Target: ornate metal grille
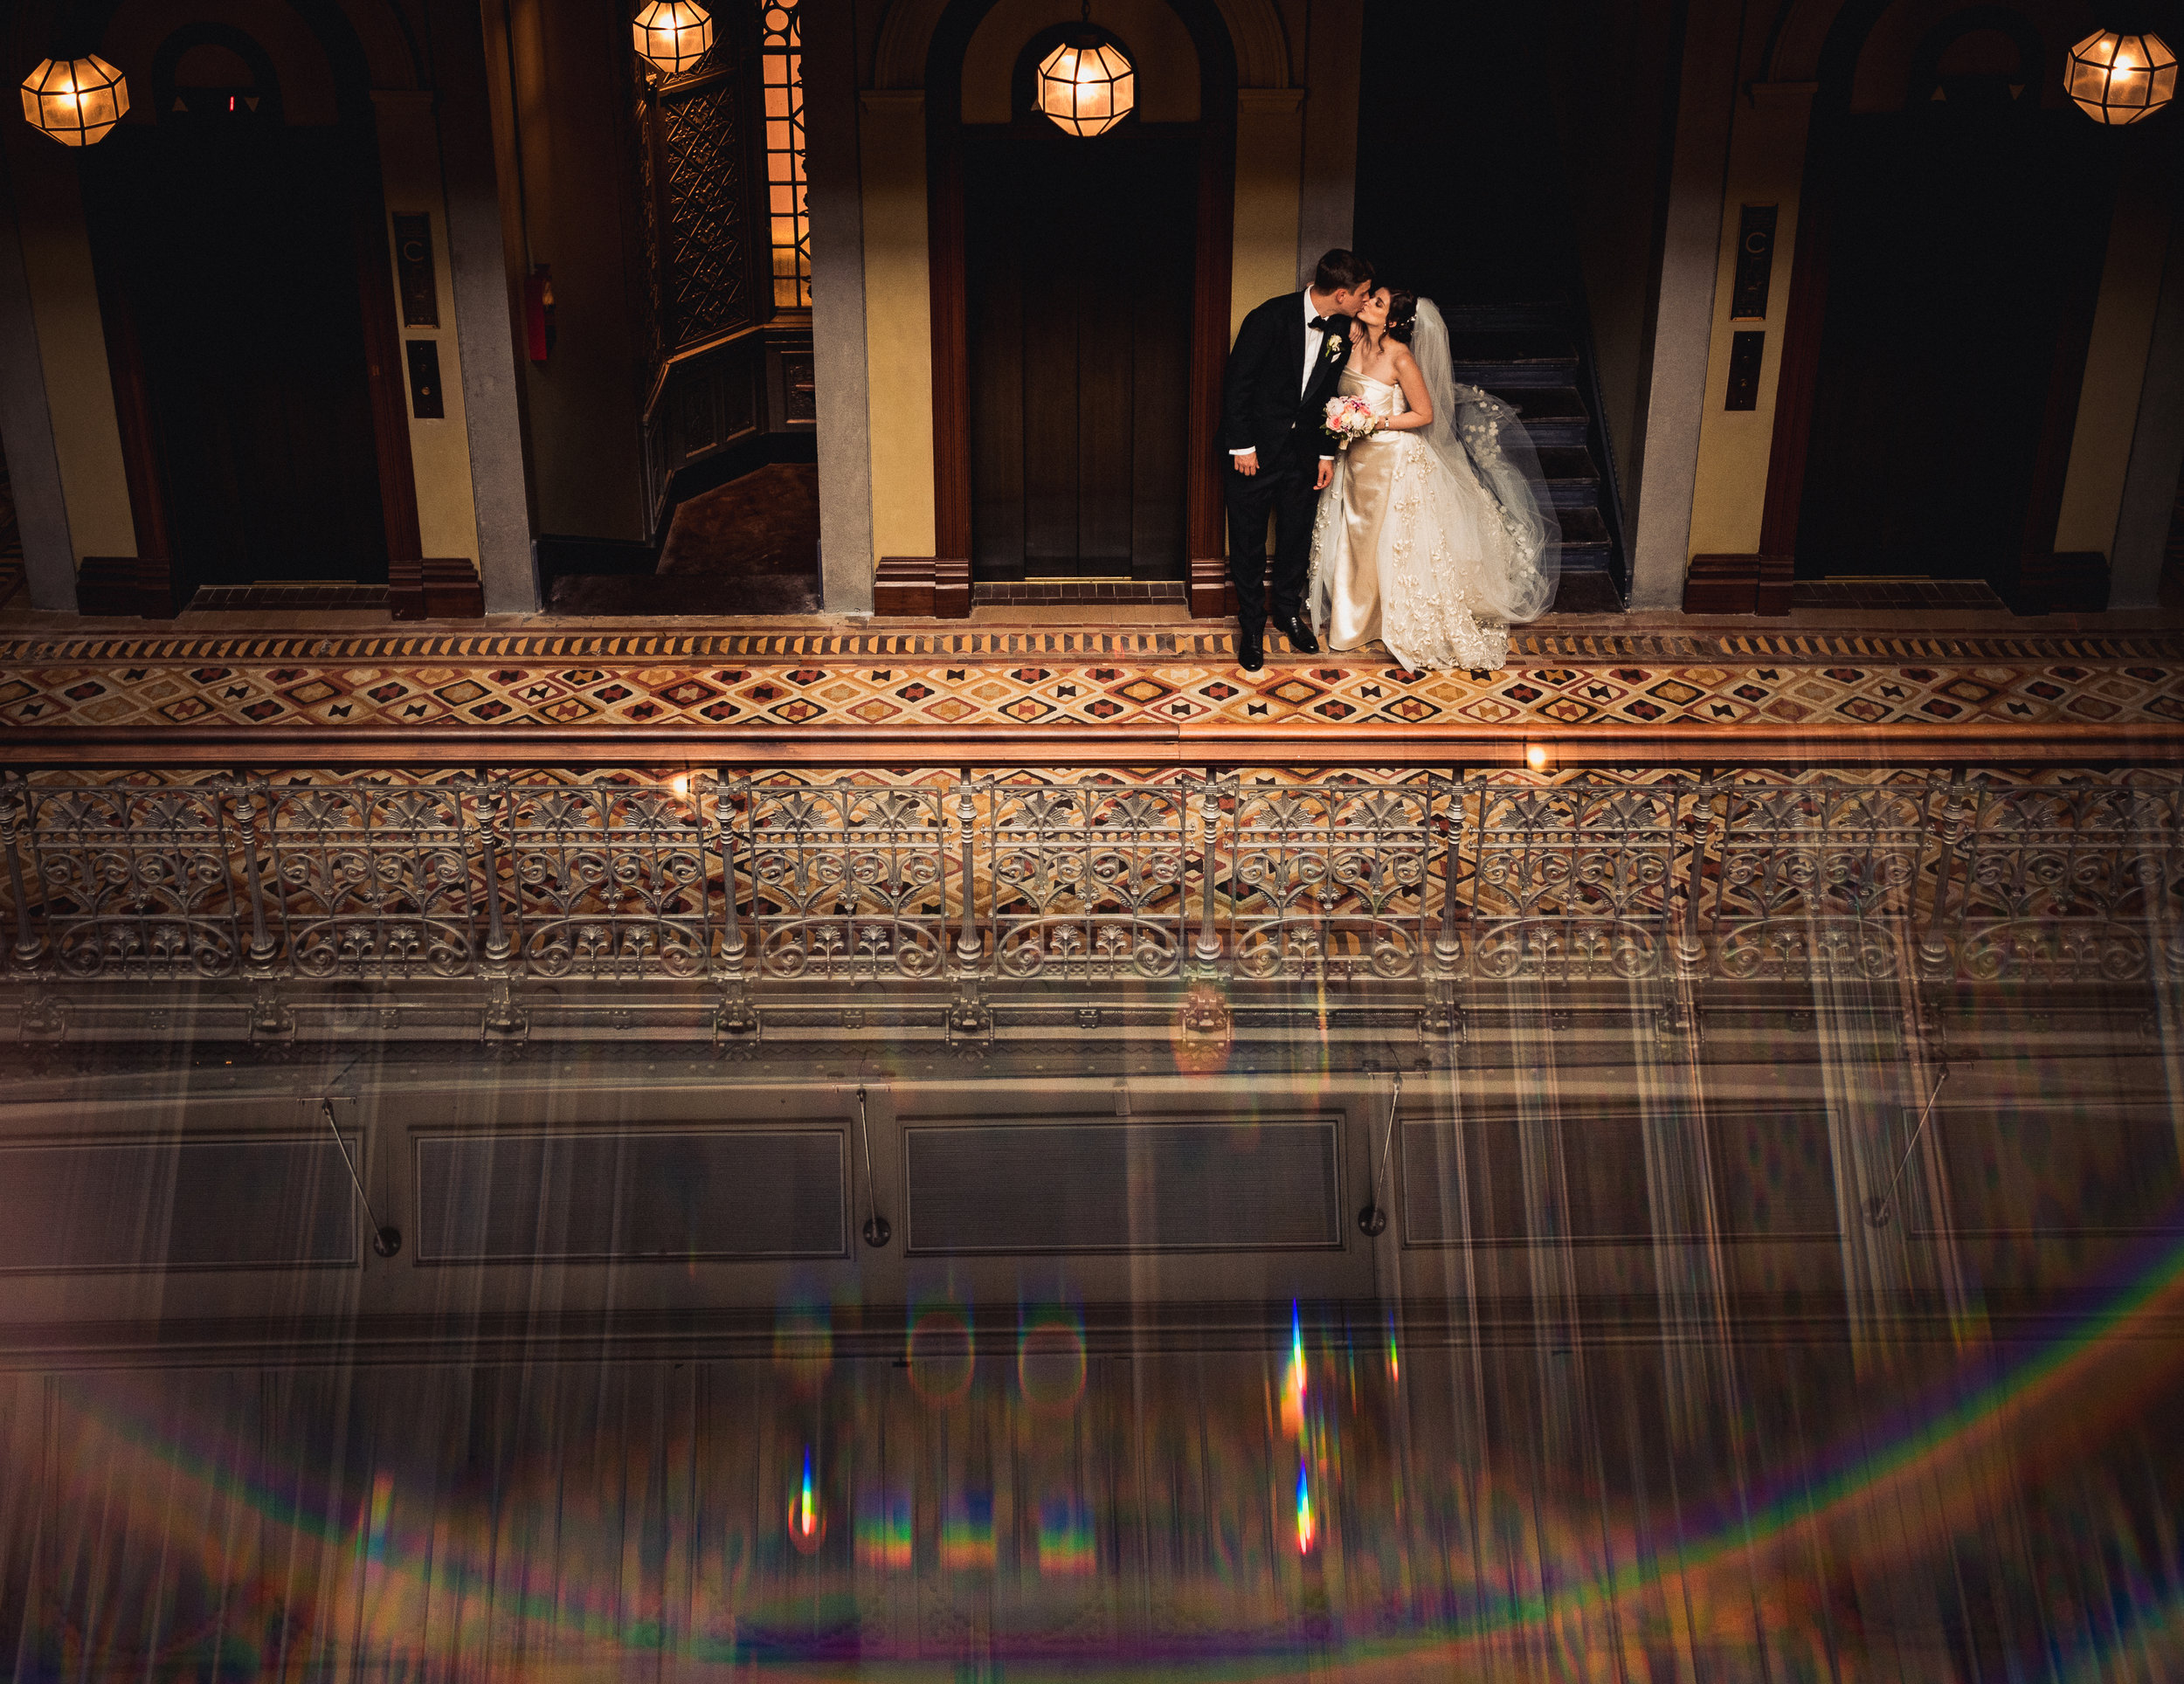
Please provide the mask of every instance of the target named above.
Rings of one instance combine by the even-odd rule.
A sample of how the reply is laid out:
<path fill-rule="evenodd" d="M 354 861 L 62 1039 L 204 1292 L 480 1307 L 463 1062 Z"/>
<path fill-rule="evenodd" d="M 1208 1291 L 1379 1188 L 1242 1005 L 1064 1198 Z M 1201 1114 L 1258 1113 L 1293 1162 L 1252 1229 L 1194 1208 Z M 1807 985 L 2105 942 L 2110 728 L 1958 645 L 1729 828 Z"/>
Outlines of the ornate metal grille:
<path fill-rule="evenodd" d="M 987 783 L 980 791 L 991 838 L 989 888 L 995 973 L 1006 980 L 1170 978 L 1182 975 L 1187 928 L 1188 825 L 1192 790 L 1181 785 L 1115 785 L 1088 782 L 1040 784 Z"/>
<path fill-rule="evenodd" d="M 19 978 L 171 980 L 230 977 L 715 980 L 737 992 L 819 980 L 965 984 L 1417 982 L 1935 977 L 2105 983 L 2184 977 L 2184 789 L 2174 775 L 2035 784 L 1911 772 L 1869 781 L 1372 775 L 1303 780 L 1060 772 L 964 781 L 577 777 L 417 781 L 395 773 L 332 780 L 10 778 L 0 789 L 9 972 Z"/>
<path fill-rule="evenodd" d="M 2134 980 L 2153 974 L 2184 974 L 2184 922 L 2179 916 L 2184 875 L 2180 873 L 2180 790 L 2174 785 L 2106 788 L 1974 788 L 1963 842 L 1957 963 L 1973 979 Z"/>
<path fill-rule="evenodd" d="M 658 97 L 658 191 L 662 202 L 666 340 L 670 350 L 697 344 L 757 319 L 750 300 L 744 128 L 737 87 L 732 72 L 717 72 L 664 86 Z"/>
<path fill-rule="evenodd" d="M 774 980 L 863 978 L 919 981 L 944 976 L 946 970 L 950 829 L 945 792 L 936 789 L 843 784 L 782 787 L 739 785 L 753 921 L 758 928 L 757 975 Z"/>

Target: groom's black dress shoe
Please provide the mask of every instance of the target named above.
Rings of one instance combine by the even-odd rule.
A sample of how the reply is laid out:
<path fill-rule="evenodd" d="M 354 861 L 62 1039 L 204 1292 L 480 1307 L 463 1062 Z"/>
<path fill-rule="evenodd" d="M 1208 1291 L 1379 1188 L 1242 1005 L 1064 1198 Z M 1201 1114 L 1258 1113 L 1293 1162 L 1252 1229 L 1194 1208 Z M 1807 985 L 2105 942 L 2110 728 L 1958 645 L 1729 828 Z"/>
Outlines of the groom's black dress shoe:
<path fill-rule="evenodd" d="M 1240 623 L 1236 648 L 1239 665 L 1246 672 L 1257 672 L 1264 668 L 1263 629 L 1244 625 Z"/>
<path fill-rule="evenodd" d="M 1310 625 L 1301 618 L 1286 620 L 1277 620 L 1274 622 L 1296 653 L 1308 656 L 1320 652 L 1320 646 Z"/>

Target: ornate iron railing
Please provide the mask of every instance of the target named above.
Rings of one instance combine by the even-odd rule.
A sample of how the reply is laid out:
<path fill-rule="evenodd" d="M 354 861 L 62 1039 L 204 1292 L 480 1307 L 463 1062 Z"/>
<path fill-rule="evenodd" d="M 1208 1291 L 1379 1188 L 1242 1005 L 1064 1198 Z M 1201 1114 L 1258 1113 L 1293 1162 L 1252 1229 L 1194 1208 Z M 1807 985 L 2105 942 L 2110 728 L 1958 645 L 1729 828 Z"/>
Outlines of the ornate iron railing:
<path fill-rule="evenodd" d="M 574 979 L 715 983 L 732 998 L 819 980 L 1033 990 L 1045 983 L 1325 983 L 1804 978 L 2123 981 L 2184 976 L 2184 781 L 2142 773 L 2028 783 L 1987 774 L 1896 773 L 1872 777 L 1386 774 L 1284 780 L 1254 774 L 1128 779 L 1081 772 L 930 781 L 731 778 L 209 780 L 186 783 L 39 776 L 0 785 L 8 971 L 18 979 Z"/>

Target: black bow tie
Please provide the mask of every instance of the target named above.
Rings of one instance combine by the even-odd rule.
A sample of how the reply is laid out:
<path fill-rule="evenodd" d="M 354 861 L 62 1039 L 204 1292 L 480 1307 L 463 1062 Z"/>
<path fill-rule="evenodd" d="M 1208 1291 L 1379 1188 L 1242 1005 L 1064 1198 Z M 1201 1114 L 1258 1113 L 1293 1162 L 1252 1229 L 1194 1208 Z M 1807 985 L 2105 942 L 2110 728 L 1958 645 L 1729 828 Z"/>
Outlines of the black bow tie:
<path fill-rule="evenodd" d="M 1313 332 L 1327 333 L 1332 327 L 1334 319 L 1325 316 L 1314 316 L 1309 325 Z"/>

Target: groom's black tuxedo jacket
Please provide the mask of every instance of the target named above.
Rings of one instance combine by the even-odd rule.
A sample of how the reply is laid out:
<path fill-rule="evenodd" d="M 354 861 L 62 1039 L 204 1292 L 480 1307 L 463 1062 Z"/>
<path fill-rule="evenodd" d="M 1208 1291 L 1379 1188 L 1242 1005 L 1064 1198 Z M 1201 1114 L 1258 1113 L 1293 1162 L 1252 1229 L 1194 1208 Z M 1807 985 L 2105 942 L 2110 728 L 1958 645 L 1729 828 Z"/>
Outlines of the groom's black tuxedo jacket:
<path fill-rule="evenodd" d="M 1319 349 L 1309 383 L 1304 381 L 1308 333 L 1303 292 L 1271 299 L 1251 311 L 1241 327 L 1226 369 L 1222 444 L 1225 451 L 1256 450 L 1262 470 L 1274 466 L 1285 448 L 1293 448 L 1300 459 L 1333 453 L 1332 442 L 1321 431 L 1325 404 L 1350 355 L 1350 318 L 1337 316 Z"/>

